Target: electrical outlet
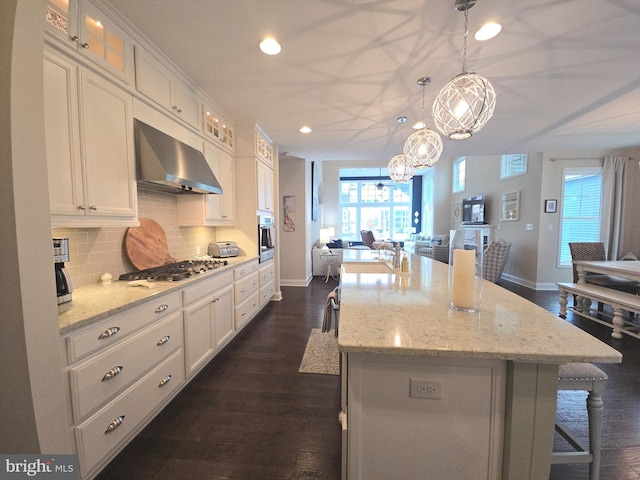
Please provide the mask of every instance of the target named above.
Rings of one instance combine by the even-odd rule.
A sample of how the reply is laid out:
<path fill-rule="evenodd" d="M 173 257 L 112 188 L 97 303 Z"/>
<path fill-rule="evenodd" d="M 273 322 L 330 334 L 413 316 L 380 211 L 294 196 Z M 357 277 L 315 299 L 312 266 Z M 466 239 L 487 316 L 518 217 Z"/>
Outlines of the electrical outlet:
<path fill-rule="evenodd" d="M 440 382 L 423 380 L 414 379 L 410 379 L 410 398 L 431 399 L 442 399 L 442 387 Z"/>

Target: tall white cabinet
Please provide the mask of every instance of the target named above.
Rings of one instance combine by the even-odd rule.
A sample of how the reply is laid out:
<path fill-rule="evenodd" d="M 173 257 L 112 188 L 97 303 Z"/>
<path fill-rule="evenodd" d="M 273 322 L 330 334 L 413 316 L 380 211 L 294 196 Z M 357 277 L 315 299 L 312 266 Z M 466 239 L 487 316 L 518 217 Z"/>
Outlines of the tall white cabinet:
<path fill-rule="evenodd" d="M 137 198 L 135 177 L 134 146 L 132 123 L 132 96 L 102 77 L 78 66 L 64 56 L 45 51 L 44 68 L 45 107 L 44 112 L 51 209 L 53 226 L 67 226 L 80 225 L 84 227 L 114 225 L 135 225 L 137 221 Z"/>

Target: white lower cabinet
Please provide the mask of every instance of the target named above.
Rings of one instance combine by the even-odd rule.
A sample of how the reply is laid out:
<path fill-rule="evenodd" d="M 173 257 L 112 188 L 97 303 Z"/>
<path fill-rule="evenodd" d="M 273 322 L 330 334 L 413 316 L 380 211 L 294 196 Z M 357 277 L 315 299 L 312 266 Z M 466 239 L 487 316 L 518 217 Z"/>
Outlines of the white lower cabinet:
<path fill-rule="evenodd" d="M 147 420 L 155 408 L 163 403 L 184 381 L 182 350 L 176 350 L 173 354 L 97 413 L 75 428 L 80 467 L 83 477 L 89 472 L 103 459 L 124 445 L 133 435 L 137 433 L 141 424 Z"/>
<path fill-rule="evenodd" d="M 185 341 L 185 367 L 187 376 L 193 375 L 211 359 L 217 350 L 223 347 L 233 336 L 235 332 L 233 302 L 233 273 L 229 271 L 184 289 L 183 294 L 184 312 L 183 316 Z"/>
<path fill-rule="evenodd" d="M 269 260 L 261 265 L 259 269 L 259 281 L 260 293 L 259 304 L 260 308 L 266 305 L 272 298 L 275 293 L 275 264 L 273 260 Z"/>
<path fill-rule="evenodd" d="M 234 338 L 237 332 L 257 314 L 266 302 L 261 301 L 261 295 L 272 296 L 274 269 L 273 260 L 260 267 L 256 259 L 214 274 L 182 288 L 154 296 L 148 301 L 62 335 L 61 341 L 66 351 L 67 364 L 64 370 L 65 382 L 68 386 L 69 404 L 68 410 L 69 428 L 75 435 L 81 479 L 93 478 L 177 393 L 199 371 Z"/>
<path fill-rule="evenodd" d="M 70 399 L 70 418 L 76 437 L 81 477 L 86 478 L 93 476 L 98 468 L 118 452 L 152 417 L 154 412 L 159 410 L 184 383 L 183 337 L 179 298 L 175 292 L 155 297 L 144 304 L 74 331 L 61 339 L 67 350 L 68 365 L 65 370 Z"/>
<path fill-rule="evenodd" d="M 235 316 L 236 330 L 240 330 L 244 326 L 257 314 L 260 309 L 259 274 L 259 265 L 257 260 L 238 266 L 234 271 Z"/>

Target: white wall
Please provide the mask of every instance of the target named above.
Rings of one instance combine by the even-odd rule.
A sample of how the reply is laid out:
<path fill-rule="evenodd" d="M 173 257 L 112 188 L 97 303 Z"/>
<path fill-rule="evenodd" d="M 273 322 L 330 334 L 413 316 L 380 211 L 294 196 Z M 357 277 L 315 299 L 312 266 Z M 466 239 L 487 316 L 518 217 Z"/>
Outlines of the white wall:
<path fill-rule="evenodd" d="M 299 157 L 281 155 L 279 159 L 280 174 L 279 179 L 279 189 L 280 193 L 277 204 L 280 212 L 278 229 L 280 241 L 280 267 L 281 285 L 294 286 L 306 286 L 311 278 L 311 235 L 312 223 L 318 223 L 311 221 L 311 163 Z M 283 227 L 284 219 L 284 196 L 295 196 L 295 231 L 291 232 L 285 231 Z"/>
<path fill-rule="evenodd" d="M 2 311 L 2 346 L 0 350 L 0 421 L 2 432 L 0 436 L 0 451 L 4 453 L 72 453 L 66 425 L 67 421 L 61 371 L 63 360 L 58 324 L 53 271 L 43 113 L 43 17 L 46 2 L 42 0 L 6 0 L 0 3 L 0 108 L 3 113 L 0 117 L 0 156 L 3 174 L 0 178 L 0 267 L 3 274 L 0 280 L 0 303 Z"/>

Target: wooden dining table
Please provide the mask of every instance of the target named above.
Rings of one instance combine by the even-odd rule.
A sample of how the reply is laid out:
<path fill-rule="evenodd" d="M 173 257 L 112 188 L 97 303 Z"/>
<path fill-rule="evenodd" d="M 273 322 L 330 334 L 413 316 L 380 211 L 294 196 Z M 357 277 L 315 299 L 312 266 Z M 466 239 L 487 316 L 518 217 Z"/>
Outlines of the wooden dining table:
<path fill-rule="evenodd" d="M 575 305 L 572 309 L 576 314 L 612 328 L 612 338 L 621 339 L 624 334 L 640 339 L 640 322 L 636 316 L 640 311 L 640 298 L 637 293 L 629 293 L 592 284 L 587 282 L 587 274 L 591 273 L 608 275 L 638 282 L 640 283 L 640 261 L 574 261 L 578 275 L 578 283 L 557 283 L 560 295 L 560 316 L 566 319 L 567 301 L 568 294 L 573 293 L 576 298 Z M 592 314 L 590 309 L 591 299 L 610 305 L 613 309 L 613 317 L 609 319 L 603 312 Z M 630 312 L 628 318 L 625 312 Z"/>
<path fill-rule="evenodd" d="M 585 276 L 587 272 L 611 275 L 640 282 L 640 261 L 574 261 L 579 276 L 578 283 L 586 283 Z"/>

